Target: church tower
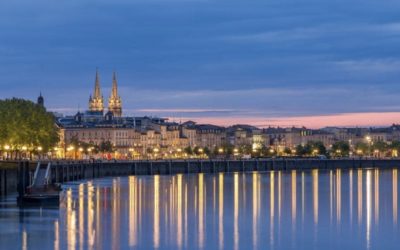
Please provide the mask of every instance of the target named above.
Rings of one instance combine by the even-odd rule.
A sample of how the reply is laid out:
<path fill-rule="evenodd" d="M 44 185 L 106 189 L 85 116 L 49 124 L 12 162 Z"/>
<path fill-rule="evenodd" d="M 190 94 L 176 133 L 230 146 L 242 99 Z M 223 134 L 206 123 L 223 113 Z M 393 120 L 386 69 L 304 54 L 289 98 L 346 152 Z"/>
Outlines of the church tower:
<path fill-rule="evenodd" d="M 104 110 L 103 97 L 101 94 L 99 78 L 98 70 L 96 68 L 95 87 L 93 96 L 90 96 L 89 101 L 89 110 L 92 112 L 99 112 L 103 113 Z"/>
<path fill-rule="evenodd" d="M 122 104 L 120 96 L 118 94 L 118 90 L 116 77 L 116 73 L 114 72 L 113 74 L 112 91 L 111 95 L 109 99 L 109 103 L 108 108 L 109 112 L 112 112 L 114 117 L 121 117 L 122 115 Z"/>
<path fill-rule="evenodd" d="M 41 106 L 42 107 L 44 107 L 44 99 L 41 92 L 40 91 L 40 95 L 37 100 L 37 104 Z"/>

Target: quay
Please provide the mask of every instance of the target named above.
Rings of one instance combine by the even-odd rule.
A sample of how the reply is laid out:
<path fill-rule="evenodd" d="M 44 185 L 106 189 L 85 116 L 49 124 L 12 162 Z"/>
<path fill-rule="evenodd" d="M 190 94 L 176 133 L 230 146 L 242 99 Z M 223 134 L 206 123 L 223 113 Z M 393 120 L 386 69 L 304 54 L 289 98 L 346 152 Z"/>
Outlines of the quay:
<path fill-rule="evenodd" d="M 54 161 L 50 162 L 51 170 L 50 183 L 62 183 L 87 179 L 91 179 L 112 176 L 147 175 L 168 175 L 179 174 L 234 172 L 270 171 L 279 170 L 307 170 L 314 169 L 327 170 L 331 169 L 386 168 L 395 168 L 400 167 L 400 159 L 290 159 L 280 158 L 274 159 L 270 158 L 266 159 L 226 160 L 212 159 L 214 160 L 149 160 L 127 161 L 100 161 L 96 162 L 82 161 Z M 0 197 L 17 193 L 22 194 L 27 187 L 32 184 L 32 182 L 37 162 L 23 161 L 0 161 Z"/>

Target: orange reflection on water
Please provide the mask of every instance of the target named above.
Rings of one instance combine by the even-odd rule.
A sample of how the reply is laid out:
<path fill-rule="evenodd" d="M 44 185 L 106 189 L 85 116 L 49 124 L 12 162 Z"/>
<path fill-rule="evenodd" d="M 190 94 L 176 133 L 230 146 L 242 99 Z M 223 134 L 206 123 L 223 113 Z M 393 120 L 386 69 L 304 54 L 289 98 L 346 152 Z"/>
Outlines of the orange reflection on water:
<path fill-rule="evenodd" d="M 84 191 L 84 184 L 80 184 L 78 190 L 79 194 L 78 195 L 79 199 L 78 204 L 79 202 L 79 229 L 78 233 L 79 235 L 79 249 L 83 249 L 84 239 L 84 202 L 85 198 Z"/>
<path fill-rule="evenodd" d="M 374 196 L 375 214 L 375 224 L 378 224 L 379 220 L 379 169 L 375 169 L 374 172 Z"/>
<path fill-rule="evenodd" d="M 292 222 L 294 228 L 295 226 L 296 221 L 297 205 L 297 174 L 296 170 L 292 170 L 291 175 L 291 182 L 292 192 L 291 190 L 292 198 Z"/>
<path fill-rule="evenodd" d="M 218 224 L 219 240 L 219 247 L 220 249 L 224 249 L 224 231 L 223 224 L 224 200 L 224 175 L 225 174 L 221 173 L 219 175 L 219 210 L 219 220 Z"/>
<path fill-rule="evenodd" d="M 398 176 L 397 169 L 393 169 L 392 174 L 392 180 L 393 178 L 392 185 L 392 196 L 393 204 L 393 222 L 396 226 L 397 225 L 398 213 Z"/>
<path fill-rule="evenodd" d="M 199 247 L 202 248 L 204 247 L 204 202 L 204 173 L 203 175 L 202 173 L 198 175 L 199 194 L 198 199 L 199 199 L 198 204 L 199 208 L 198 223 L 199 239 L 198 237 L 199 243 Z"/>
<path fill-rule="evenodd" d="M 239 246 L 239 224 L 238 220 L 239 214 L 239 177 L 238 173 L 235 173 L 234 176 L 234 249 L 236 249 L 237 250 Z"/>
<path fill-rule="evenodd" d="M 330 193 L 330 200 L 329 198 L 330 204 L 330 221 L 332 224 L 333 212 L 333 172 L 331 169 L 329 172 L 329 181 L 330 189 L 329 187 Z"/>
<path fill-rule="evenodd" d="M 319 170 L 315 169 L 313 170 L 312 171 L 312 177 L 313 195 L 313 203 L 314 219 L 314 223 L 317 224 L 318 224 L 318 216 L 319 205 L 318 203 L 319 199 L 319 195 L 318 176 L 318 171 Z"/>
<path fill-rule="evenodd" d="M 340 224 L 341 218 L 341 169 L 337 169 L 336 172 L 336 209 L 337 223 Z"/>
<path fill-rule="evenodd" d="M 349 174 L 349 201 L 350 217 L 350 225 L 352 225 L 353 217 L 353 171 L 354 170 L 350 169 Z"/>
<path fill-rule="evenodd" d="M 357 194 L 358 202 L 357 200 L 358 208 L 358 223 L 361 224 L 362 222 L 363 204 L 363 180 L 362 171 L 360 168 L 357 172 Z"/>
<path fill-rule="evenodd" d="M 282 208 L 282 173 L 280 170 L 278 173 L 278 227 L 280 224 Z"/>
<path fill-rule="evenodd" d="M 129 232 L 129 246 L 132 247 L 137 245 L 137 223 L 138 225 L 137 218 L 137 180 L 135 176 L 130 176 L 129 179 L 129 223 L 128 228 Z"/>
<path fill-rule="evenodd" d="M 112 220 L 112 248 L 115 249 L 119 249 L 120 247 L 120 242 L 119 238 L 120 234 L 120 203 L 121 199 L 120 192 L 120 179 L 118 178 L 113 180 L 112 187 L 112 212 L 111 216 Z"/>
<path fill-rule="evenodd" d="M 59 222 L 57 219 L 54 223 L 54 248 L 55 250 L 59 250 L 60 245 L 59 232 Z"/>
<path fill-rule="evenodd" d="M 302 188 L 302 193 L 301 198 L 302 196 L 302 225 L 304 225 L 304 221 L 305 205 L 305 175 L 304 171 L 302 172 L 301 181 L 302 186 L 301 190 Z"/>
<path fill-rule="evenodd" d="M 88 243 L 89 249 L 93 249 L 95 240 L 94 220 L 94 206 L 93 202 L 94 194 L 94 188 L 92 184 L 92 182 L 88 182 L 87 187 L 87 196 L 88 194 L 87 201 L 87 217 Z"/>
<path fill-rule="evenodd" d="M 67 218 L 66 217 L 67 229 L 67 235 L 68 249 L 76 249 L 76 215 L 74 210 L 73 207 L 72 190 L 70 188 L 66 193 L 66 198 L 67 198 L 66 202 L 67 206 L 66 214 Z"/>
<path fill-rule="evenodd" d="M 183 239 L 182 234 L 182 175 L 180 174 L 178 175 L 177 176 L 177 244 L 180 249 L 182 246 Z"/>
<path fill-rule="evenodd" d="M 275 203 L 274 205 L 275 197 L 275 192 L 274 187 L 275 189 L 275 182 L 274 184 L 275 179 L 274 176 L 274 172 L 271 172 L 270 175 L 270 244 L 272 249 L 274 246 L 274 213 Z"/>
<path fill-rule="evenodd" d="M 255 172 L 253 172 L 252 179 L 252 187 L 253 195 L 252 193 L 253 207 L 253 218 L 252 227 L 253 233 L 252 231 L 253 242 L 253 246 L 255 249 L 258 244 L 258 231 L 259 211 L 259 194 L 260 190 L 259 183 L 259 174 Z"/>
<path fill-rule="evenodd" d="M 371 223 L 372 211 L 371 213 L 372 205 L 372 176 L 371 170 L 367 170 L 366 177 L 366 242 L 367 240 L 366 244 L 368 249 L 370 248 L 371 230 Z"/>
<path fill-rule="evenodd" d="M 154 211 L 153 209 L 154 212 L 153 217 L 154 215 L 153 221 L 154 219 L 153 226 L 153 244 L 154 248 L 159 248 L 160 244 L 160 215 L 159 208 L 160 210 L 159 203 L 159 198 L 160 200 L 159 193 L 159 181 L 160 183 L 159 176 L 155 174 L 154 179 Z"/>

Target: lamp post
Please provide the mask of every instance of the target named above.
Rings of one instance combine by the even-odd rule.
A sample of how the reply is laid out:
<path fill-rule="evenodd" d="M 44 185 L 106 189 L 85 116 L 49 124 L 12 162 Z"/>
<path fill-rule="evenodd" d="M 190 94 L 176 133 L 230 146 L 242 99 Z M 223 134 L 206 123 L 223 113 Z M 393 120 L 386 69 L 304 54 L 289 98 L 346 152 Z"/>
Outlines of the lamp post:
<path fill-rule="evenodd" d="M 371 154 L 371 148 L 372 138 L 368 135 L 367 134 L 366 138 L 365 138 L 368 144 L 368 155 L 370 158 Z"/>
<path fill-rule="evenodd" d="M 6 152 L 6 159 L 10 158 L 9 157 L 8 152 L 9 151 L 11 147 L 9 145 L 5 145 L 4 148 L 4 149 Z"/>
<path fill-rule="evenodd" d="M 38 155 L 39 159 L 41 159 L 42 154 L 41 153 L 43 149 L 41 146 L 39 146 L 37 147 Z"/>

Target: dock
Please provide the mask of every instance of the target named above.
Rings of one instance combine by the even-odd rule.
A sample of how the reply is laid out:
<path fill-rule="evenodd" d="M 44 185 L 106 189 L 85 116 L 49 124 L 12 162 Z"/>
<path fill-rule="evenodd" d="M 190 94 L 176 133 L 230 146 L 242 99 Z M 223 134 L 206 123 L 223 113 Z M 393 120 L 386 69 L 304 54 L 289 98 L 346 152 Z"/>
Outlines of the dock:
<path fill-rule="evenodd" d="M 216 159 L 210 160 L 148 160 L 126 161 L 61 161 L 41 162 L 45 165 L 51 163 L 49 169 L 50 174 L 48 180 L 48 184 L 61 183 L 112 176 L 147 175 L 168 175 L 181 174 L 247 172 L 260 171 L 297 170 L 301 171 L 315 169 L 325 170 L 332 169 L 338 169 L 395 168 L 400 167 L 400 159 L 300 159 L 284 158 L 274 159 L 269 158 L 265 159 L 231 160 Z M 17 193 L 22 194 L 27 187 L 33 185 L 37 162 L 21 161 L 17 162 L 0 162 L 0 197 Z"/>

